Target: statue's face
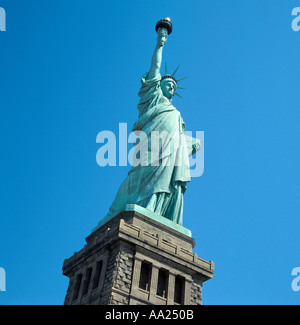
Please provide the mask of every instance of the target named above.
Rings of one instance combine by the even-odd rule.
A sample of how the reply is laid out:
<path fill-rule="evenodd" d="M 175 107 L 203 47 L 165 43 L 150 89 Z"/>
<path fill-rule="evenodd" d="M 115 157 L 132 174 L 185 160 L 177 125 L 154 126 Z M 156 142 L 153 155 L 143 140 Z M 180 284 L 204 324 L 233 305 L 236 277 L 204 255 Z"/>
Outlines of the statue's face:
<path fill-rule="evenodd" d="M 170 99 L 174 96 L 176 88 L 176 86 L 174 82 L 170 80 L 164 79 L 161 83 L 161 88 L 164 96 Z"/>

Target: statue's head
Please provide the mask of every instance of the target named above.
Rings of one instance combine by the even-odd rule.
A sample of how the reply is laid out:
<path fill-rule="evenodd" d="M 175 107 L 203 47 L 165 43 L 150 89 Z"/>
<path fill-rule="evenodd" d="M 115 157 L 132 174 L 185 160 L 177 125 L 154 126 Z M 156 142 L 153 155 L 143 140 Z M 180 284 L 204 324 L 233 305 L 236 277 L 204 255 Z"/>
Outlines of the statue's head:
<path fill-rule="evenodd" d="M 165 68 L 165 72 L 166 74 L 161 78 L 161 82 L 160 83 L 162 92 L 164 96 L 170 100 L 171 100 L 174 95 L 181 97 L 176 91 L 178 87 L 178 89 L 184 89 L 184 88 L 177 85 L 177 83 L 181 80 L 185 79 L 186 78 L 175 79 L 175 75 L 179 67 L 179 65 L 176 69 L 173 73 L 174 74 L 168 74 L 167 69 L 167 65 Z"/>
<path fill-rule="evenodd" d="M 161 81 L 161 87 L 163 95 L 167 98 L 170 99 L 174 96 L 177 88 L 177 83 L 174 77 L 166 75 L 166 76 L 163 77 Z"/>

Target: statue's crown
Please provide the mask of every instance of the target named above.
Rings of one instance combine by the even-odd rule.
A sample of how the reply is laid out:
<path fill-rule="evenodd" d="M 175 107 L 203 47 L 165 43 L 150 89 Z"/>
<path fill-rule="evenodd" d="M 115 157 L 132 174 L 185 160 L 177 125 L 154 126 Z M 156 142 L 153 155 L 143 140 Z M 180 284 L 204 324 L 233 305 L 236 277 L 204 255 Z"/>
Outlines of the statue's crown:
<path fill-rule="evenodd" d="M 167 74 L 163 76 L 162 76 L 161 80 L 168 79 L 172 79 L 176 84 L 177 86 L 177 81 L 174 76 L 170 75 L 171 74 Z"/>

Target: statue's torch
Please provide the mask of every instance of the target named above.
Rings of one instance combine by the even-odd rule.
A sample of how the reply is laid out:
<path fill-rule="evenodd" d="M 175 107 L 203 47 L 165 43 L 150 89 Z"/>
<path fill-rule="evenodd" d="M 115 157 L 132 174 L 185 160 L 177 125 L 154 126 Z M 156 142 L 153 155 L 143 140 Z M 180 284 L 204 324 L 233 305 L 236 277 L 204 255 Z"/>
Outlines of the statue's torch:
<path fill-rule="evenodd" d="M 172 33 L 172 28 L 173 30 L 172 24 L 170 18 L 167 17 L 167 18 L 162 19 L 157 22 L 155 28 L 156 32 L 158 32 L 158 29 L 161 28 L 165 28 L 167 30 L 168 34 L 168 35 Z"/>

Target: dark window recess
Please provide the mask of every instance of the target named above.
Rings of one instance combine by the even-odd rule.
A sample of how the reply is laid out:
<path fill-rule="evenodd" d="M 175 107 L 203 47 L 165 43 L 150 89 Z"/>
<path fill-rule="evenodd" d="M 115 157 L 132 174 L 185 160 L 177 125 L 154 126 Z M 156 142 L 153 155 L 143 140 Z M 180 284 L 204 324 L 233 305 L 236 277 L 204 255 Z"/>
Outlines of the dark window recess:
<path fill-rule="evenodd" d="M 147 291 L 151 290 L 150 289 L 151 273 L 151 264 L 146 262 L 142 262 L 141 266 L 141 270 L 139 284 L 139 288 L 143 289 Z"/>
<path fill-rule="evenodd" d="M 96 289 L 98 287 L 100 279 L 102 269 L 102 265 L 103 263 L 104 262 L 101 261 L 97 262 L 94 276 L 92 285 L 92 289 Z"/>
<path fill-rule="evenodd" d="M 157 295 L 163 297 L 163 298 L 167 298 L 168 282 L 168 271 L 161 269 L 160 268 L 158 275 L 157 293 Z"/>
<path fill-rule="evenodd" d="M 82 280 L 82 274 L 78 274 L 76 278 L 75 286 L 74 288 L 73 301 L 77 299 L 78 297 L 79 292 Z"/>
<path fill-rule="evenodd" d="M 174 302 L 179 304 L 183 304 L 184 298 L 184 278 L 180 276 L 176 276 L 175 279 L 175 283 L 174 298 Z"/>
<path fill-rule="evenodd" d="M 87 293 L 89 288 L 91 277 L 92 272 L 92 268 L 91 267 L 87 269 L 83 285 L 83 290 L 82 295 L 88 294 Z"/>

